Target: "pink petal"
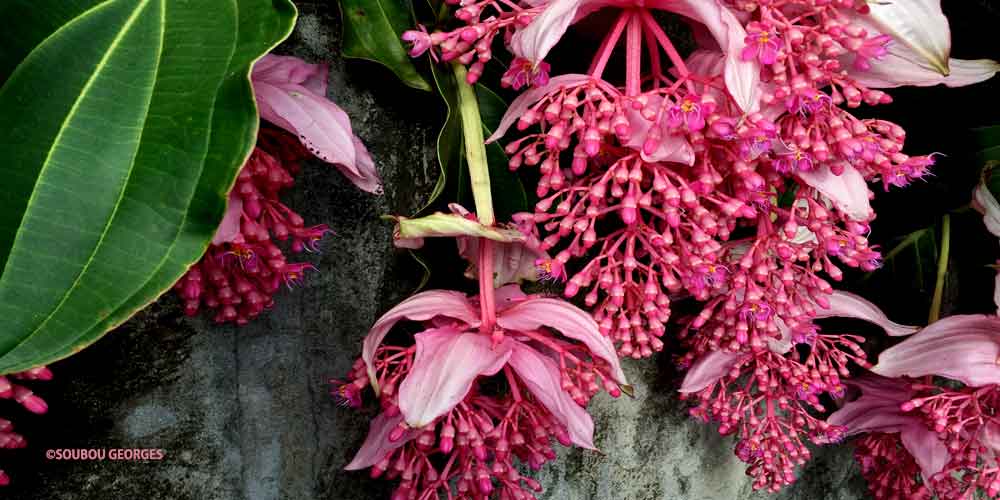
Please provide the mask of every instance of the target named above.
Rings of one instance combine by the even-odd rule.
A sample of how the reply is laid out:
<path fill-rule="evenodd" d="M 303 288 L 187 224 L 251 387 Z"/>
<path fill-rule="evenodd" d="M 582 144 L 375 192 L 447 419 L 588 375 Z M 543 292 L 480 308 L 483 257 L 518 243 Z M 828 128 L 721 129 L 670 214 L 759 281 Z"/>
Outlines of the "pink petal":
<path fill-rule="evenodd" d="M 846 427 L 848 435 L 872 432 L 897 432 L 914 423 L 921 423 L 918 417 L 906 414 L 900 409 L 900 405 L 913 397 L 908 385 L 901 381 L 873 375 L 865 375 L 851 380 L 847 384 L 857 387 L 861 390 L 861 396 L 855 400 L 845 403 L 841 408 L 830 415 L 827 420 L 828 424 Z"/>
<path fill-rule="evenodd" d="M 828 298 L 830 308 L 817 307 L 816 318 L 839 317 L 862 319 L 879 326 L 890 336 L 903 336 L 910 335 L 918 331 L 920 327 L 899 324 L 892 321 L 874 304 L 859 296 L 845 291 L 836 290 Z"/>
<path fill-rule="evenodd" d="M 1000 203 L 990 191 L 984 179 L 981 179 L 974 190 L 972 205 L 975 209 L 983 215 L 983 220 L 989 232 L 994 235 L 1000 237 Z"/>
<path fill-rule="evenodd" d="M 826 164 L 811 171 L 798 173 L 798 177 L 805 183 L 829 199 L 836 208 L 854 220 L 863 221 L 869 220 L 873 214 L 869 201 L 869 190 L 863 177 L 857 170 L 850 166 L 845 166 L 842 175 L 835 175 Z"/>
<path fill-rule="evenodd" d="M 373 326 L 365 338 L 363 344 L 362 358 L 366 364 L 369 377 L 374 390 L 379 393 L 379 388 L 373 361 L 376 350 L 394 325 L 401 320 L 405 319 L 413 321 L 426 321 L 438 316 L 442 316 L 458 320 L 473 328 L 478 326 L 480 322 L 480 312 L 470 304 L 467 296 L 459 292 L 440 290 L 428 290 L 414 295 L 403 301 L 384 314 Z"/>
<path fill-rule="evenodd" d="M 996 420 L 990 420 L 982 426 L 979 434 L 978 439 L 983 445 L 995 452 L 1000 452 L 1000 423 Z"/>
<path fill-rule="evenodd" d="M 950 461 L 951 457 L 947 447 L 938 437 L 937 433 L 926 427 L 923 423 L 918 421 L 903 428 L 900 435 L 903 446 L 908 450 L 921 468 L 923 477 L 926 482 L 942 471 L 945 465 Z"/>
<path fill-rule="evenodd" d="M 513 346 L 509 364 L 532 394 L 567 430 L 571 440 L 576 445 L 587 449 L 596 450 L 593 441 L 594 424 L 588 412 L 574 401 L 570 395 L 561 388 L 561 375 L 558 365 L 550 358 L 519 342 L 512 342 Z"/>
<path fill-rule="evenodd" d="M 312 154 L 327 162 L 334 164 L 353 182 L 360 188 L 369 192 L 379 192 L 380 184 L 373 160 L 358 138 L 353 135 L 349 118 L 345 112 L 322 94 L 318 94 L 298 83 L 254 79 L 253 83 L 261 118 L 270 122 L 296 135 Z M 319 88 L 317 84 L 311 83 L 314 89 Z"/>
<path fill-rule="evenodd" d="M 408 425 L 413 428 L 422 428 L 450 411 L 467 396 L 477 376 L 495 375 L 507 362 L 511 355 L 511 341 L 505 342 L 493 349 L 491 337 L 477 333 L 464 333 L 454 328 L 440 328 L 425 331 L 416 335 L 416 353 L 411 371 L 400 385 L 398 405 Z"/>
<path fill-rule="evenodd" d="M 871 370 L 887 377 L 936 375 L 957 380 L 974 387 L 1000 383 L 1000 367 L 997 362 L 1000 351 L 1000 317 L 981 315 L 958 315 L 941 319 L 880 354 L 878 363 Z"/>
<path fill-rule="evenodd" d="M 604 360 L 610 365 L 612 377 L 620 384 L 627 385 L 625 374 L 622 370 L 614 348 L 609 339 L 600 333 L 598 326 L 590 315 L 566 301 L 545 297 L 525 300 L 499 313 L 497 324 L 503 328 L 516 331 L 532 331 L 544 326 L 557 330 L 564 336 L 580 341 L 588 347 L 593 356 Z"/>
<path fill-rule="evenodd" d="M 277 85 L 288 83 L 300 84 L 316 94 L 323 96 L 327 95 L 327 82 L 329 67 L 326 63 L 316 64 L 310 64 L 296 57 L 267 54 L 257 61 L 253 68 L 252 75 L 252 80 L 270 83 Z"/>
<path fill-rule="evenodd" d="M 392 442 L 388 439 L 390 434 L 404 420 L 401 414 L 391 417 L 387 417 L 382 413 L 372 420 L 368 434 L 363 444 L 351 462 L 346 466 L 344 470 L 360 470 L 374 465 L 381 461 L 390 452 L 402 446 L 420 434 L 415 430 L 407 430 L 398 441 Z"/>
<path fill-rule="evenodd" d="M 694 362 L 688 371 L 678 392 L 693 393 L 701 391 L 710 386 L 723 377 L 737 362 L 740 354 L 724 351 L 713 351 L 704 355 Z"/>
<path fill-rule="evenodd" d="M 518 121 L 523 114 L 549 92 L 555 91 L 563 87 L 574 86 L 593 79 L 588 75 L 576 74 L 565 74 L 551 78 L 547 84 L 539 87 L 534 87 L 527 91 L 520 94 L 509 106 L 496 130 L 485 143 L 491 143 L 503 137 L 508 129 Z"/>
<path fill-rule="evenodd" d="M 704 24 L 710 32 L 726 56 L 724 75 L 727 89 L 736 102 L 746 114 L 759 110 L 760 90 L 760 67 L 756 60 L 746 61 L 742 60 L 741 55 L 746 35 L 743 25 L 729 8 L 718 0 L 653 0 L 648 6 L 674 12 Z"/>
<path fill-rule="evenodd" d="M 235 241 L 240 234 L 242 210 L 243 205 L 242 198 L 230 192 L 226 212 L 212 240 L 212 245 L 219 245 Z"/>
<path fill-rule="evenodd" d="M 499 311 L 502 311 L 510 307 L 515 304 L 528 299 L 529 296 L 524 293 L 519 286 L 515 284 L 511 284 L 495 289 L 495 302 Z"/>

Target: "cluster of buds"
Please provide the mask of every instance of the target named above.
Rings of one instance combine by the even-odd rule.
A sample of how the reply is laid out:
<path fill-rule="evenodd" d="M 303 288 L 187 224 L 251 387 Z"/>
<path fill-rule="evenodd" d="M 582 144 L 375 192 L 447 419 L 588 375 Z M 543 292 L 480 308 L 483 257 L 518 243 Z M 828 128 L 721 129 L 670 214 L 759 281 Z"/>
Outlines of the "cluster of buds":
<path fill-rule="evenodd" d="M 371 384 L 378 396 L 381 413 L 373 420 L 368 436 L 347 470 L 371 469 L 371 476 L 399 480 L 393 500 L 426 500 L 439 497 L 481 499 L 534 500 L 541 487 L 538 482 L 522 474 L 518 462 L 536 470 L 556 457 L 554 444 L 592 449 L 594 424 L 584 407 L 602 389 L 617 398 L 627 387 L 613 347 L 586 313 L 561 300 L 524 295 L 515 284 L 496 290 L 496 302 L 447 291 L 430 291 L 417 294 L 388 311 L 374 326 L 365 341 L 363 357 L 355 363 L 346 381 L 334 381 L 332 394 L 342 406 L 361 408 L 363 391 Z M 413 344 L 384 342 L 392 327 L 400 320 L 422 321 L 425 330 L 415 335 Z"/>
<path fill-rule="evenodd" d="M 186 315 L 196 315 L 202 306 L 215 311 L 214 320 L 219 323 L 230 322 L 245 324 L 273 305 L 273 295 L 284 285 L 290 287 L 302 279 L 306 271 L 313 268 L 309 263 L 288 263 L 284 252 L 275 242 L 284 242 L 291 252 L 316 251 L 323 236 L 331 230 L 325 225 L 305 226 L 302 217 L 280 201 L 279 194 L 294 185 L 294 177 L 302 161 L 309 155 L 299 141 L 284 132 L 265 127 L 260 133 L 257 146 L 242 169 L 231 192 L 227 214 L 212 244 L 202 259 L 175 284 L 175 289 L 184 301 Z"/>
<path fill-rule="evenodd" d="M 45 366 L 40 366 L 29 370 L 0 377 L 0 399 L 9 399 L 15 401 L 28 411 L 35 414 L 43 414 L 47 412 L 48 406 L 45 401 L 33 393 L 31 389 L 21 383 L 32 381 L 44 381 L 51 380 L 53 376 L 52 372 Z M 0 418 L 0 449 L 19 449 L 27 446 L 27 441 L 23 436 L 15 431 L 12 421 Z M 0 468 L 0 487 L 10 484 L 10 477 Z"/>

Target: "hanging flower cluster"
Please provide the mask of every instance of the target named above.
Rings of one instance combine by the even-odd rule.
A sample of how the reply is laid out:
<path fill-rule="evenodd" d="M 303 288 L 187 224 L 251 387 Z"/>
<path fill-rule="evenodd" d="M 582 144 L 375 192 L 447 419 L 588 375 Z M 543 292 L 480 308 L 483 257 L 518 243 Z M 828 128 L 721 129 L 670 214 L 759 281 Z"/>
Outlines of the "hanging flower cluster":
<path fill-rule="evenodd" d="M 928 175 L 934 155 L 911 156 L 903 152 L 904 130 L 890 121 L 854 117 L 849 109 L 892 102 L 882 89 L 906 85 L 968 85 L 991 77 L 998 69 L 996 62 L 949 59 L 950 37 L 938 0 L 874 3 L 855 0 L 682 0 L 635 2 L 624 0 L 555 0 L 548 2 L 463 2 L 454 15 L 465 26 L 449 32 L 407 31 L 414 57 L 429 50 L 434 58 L 469 65 L 468 81 L 478 80 L 499 34 L 515 58 L 501 82 L 516 89 L 530 87 L 513 102 L 490 141 L 499 140 L 514 126 L 523 134 L 506 145 L 511 169 L 532 168 L 539 173 L 534 211 L 514 216 L 530 247 L 555 256 L 543 264 L 547 274 L 566 279 L 565 297 L 581 297 L 601 329 L 623 356 L 646 357 L 662 349 L 673 300 L 692 297 L 703 305 L 699 315 L 681 320 L 678 337 L 687 349 L 677 364 L 717 374 L 710 385 L 688 384 L 686 392 L 699 402 L 695 416 L 719 421 L 722 433 L 737 433 L 737 455 L 749 463 L 755 487 L 776 490 L 794 479 L 793 467 L 809 457 L 803 441 L 838 441 L 844 431 L 810 415 L 824 409 L 818 397 L 843 393 L 849 362 L 868 367 L 859 336 L 819 333 L 815 317 L 844 314 L 868 318 L 874 306 L 852 296 L 847 310 L 838 309 L 830 281 L 842 278 L 841 265 L 871 271 L 881 266 L 880 253 L 868 244 L 869 223 L 874 217 L 867 183 L 901 187 Z M 588 16 L 612 16 L 586 74 L 550 74 L 552 65 L 543 61 L 571 25 Z M 699 49 L 683 56 L 657 21 L 657 10 L 677 14 L 691 23 Z M 624 73 L 614 73 L 608 64 L 619 51 L 624 57 Z M 890 333 L 910 333 L 914 330 L 890 323 Z"/>
<path fill-rule="evenodd" d="M 29 388 L 23 384 L 27 382 L 52 380 L 53 373 L 45 366 L 40 366 L 29 370 L 0 377 L 0 399 L 14 400 L 29 412 L 36 414 L 43 414 L 47 412 L 48 406 L 44 400 L 38 396 Z M 0 417 L 0 449 L 19 449 L 27 446 L 27 441 L 23 436 L 15 431 L 13 422 Z M 0 486 L 7 486 L 10 482 L 10 477 L 0 468 Z"/>
<path fill-rule="evenodd" d="M 291 252 L 318 251 L 320 241 L 330 230 L 327 225 L 305 226 L 301 216 L 280 201 L 281 192 L 291 187 L 303 161 L 311 156 L 316 156 L 336 166 L 358 187 L 369 192 L 379 192 L 381 188 L 374 163 L 364 146 L 351 131 L 349 119 L 342 110 L 326 98 L 328 68 L 324 65 L 312 65 L 292 57 L 267 55 L 253 67 L 252 78 L 261 118 L 297 136 L 272 128 L 261 128 L 256 147 L 243 167 L 230 194 L 227 212 L 206 254 L 174 285 L 185 304 L 185 313 L 195 315 L 203 306 L 213 310 L 215 322 L 245 324 L 273 305 L 273 295 L 284 285 L 290 287 L 302 280 L 306 272 L 314 268 L 309 264 L 288 262 L 284 250 L 278 246 L 286 241 Z"/>
<path fill-rule="evenodd" d="M 372 477 L 386 476 L 400 481 L 392 498 L 436 498 L 440 495 L 474 498 L 529 498 L 542 487 L 519 471 L 517 460 L 535 470 L 555 458 L 554 443 L 593 449 L 594 425 L 584 406 L 602 389 L 617 397 L 626 381 L 613 348 L 586 313 L 558 299 L 524 295 L 516 284 L 495 290 L 495 301 L 477 296 L 470 298 L 458 292 L 434 290 L 412 296 L 381 316 L 365 339 L 362 358 L 356 362 L 346 382 L 337 382 L 332 393 L 343 406 L 361 407 L 361 392 L 371 384 L 379 398 L 381 414 L 373 420 L 368 436 L 347 470 L 371 469 Z M 393 343 L 386 340 L 393 326 L 401 320 L 419 321 L 424 329 L 407 342 L 408 335 Z"/>

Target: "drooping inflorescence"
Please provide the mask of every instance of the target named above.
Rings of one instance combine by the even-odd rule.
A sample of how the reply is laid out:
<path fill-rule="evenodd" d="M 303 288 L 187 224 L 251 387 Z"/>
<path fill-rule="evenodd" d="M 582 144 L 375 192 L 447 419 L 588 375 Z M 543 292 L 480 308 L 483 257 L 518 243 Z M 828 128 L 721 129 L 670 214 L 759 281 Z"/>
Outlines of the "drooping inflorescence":
<path fill-rule="evenodd" d="M 44 365 L 28 370 L 0 377 L 0 399 L 13 400 L 26 410 L 34 414 L 45 414 L 48 410 L 48 404 L 31 390 L 26 383 L 34 381 L 44 381 L 51 380 L 53 376 L 52 372 Z M 27 447 L 27 440 L 15 430 L 13 422 L 0 417 L 0 448 L 9 450 Z M 10 477 L 0 468 L 0 486 L 7 486 L 10 482 Z"/>

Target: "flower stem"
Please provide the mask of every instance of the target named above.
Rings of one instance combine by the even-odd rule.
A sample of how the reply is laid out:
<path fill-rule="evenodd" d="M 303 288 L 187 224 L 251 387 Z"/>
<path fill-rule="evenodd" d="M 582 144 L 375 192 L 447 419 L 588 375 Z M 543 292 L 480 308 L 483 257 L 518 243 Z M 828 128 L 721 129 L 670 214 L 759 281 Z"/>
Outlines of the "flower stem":
<path fill-rule="evenodd" d="M 474 89 L 466 80 L 466 69 L 461 64 L 452 64 L 458 91 L 458 101 L 463 131 L 464 145 L 477 217 L 480 223 L 487 226 L 492 226 L 495 222 L 490 185 L 490 181 L 481 119 L 478 106 L 478 102 Z"/>
<path fill-rule="evenodd" d="M 945 214 L 942 218 L 941 248 L 938 261 L 935 287 L 928 319 L 928 323 L 935 323 L 940 317 L 944 286 L 944 281 L 947 273 L 950 250 L 950 214 Z"/>
<path fill-rule="evenodd" d="M 474 89 L 466 80 L 466 69 L 461 64 L 452 64 L 458 91 L 458 102 L 464 138 L 464 146 L 478 222 L 486 226 L 491 226 L 495 224 L 488 166 L 481 118 Z M 494 241 L 484 238 L 479 238 L 478 275 L 480 295 L 481 319 L 480 331 L 485 334 L 492 335 L 496 321 L 496 311 L 493 276 L 494 272 Z"/>

